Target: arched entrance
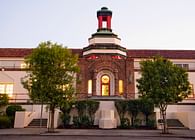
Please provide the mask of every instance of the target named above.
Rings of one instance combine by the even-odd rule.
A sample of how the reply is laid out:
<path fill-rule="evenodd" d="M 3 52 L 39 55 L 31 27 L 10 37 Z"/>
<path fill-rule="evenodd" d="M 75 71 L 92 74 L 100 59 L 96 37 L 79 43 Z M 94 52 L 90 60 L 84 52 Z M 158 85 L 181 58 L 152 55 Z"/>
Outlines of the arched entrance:
<path fill-rule="evenodd" d="M 110 77 L 107 75 L 103 75 L 101 78 L 101 95 L 104 96 L 109 96 L 110 94 Z"/>
<path fill-rule="evenodd" d="M 115 91 L 115 84 L 114 75 L 111 71 L 107 70 L 103 70 L 101 71 L 97 74 L 96 81 L 96 95 L 99 96 L 114 96 L 115 94 L 114 95 Z"/>

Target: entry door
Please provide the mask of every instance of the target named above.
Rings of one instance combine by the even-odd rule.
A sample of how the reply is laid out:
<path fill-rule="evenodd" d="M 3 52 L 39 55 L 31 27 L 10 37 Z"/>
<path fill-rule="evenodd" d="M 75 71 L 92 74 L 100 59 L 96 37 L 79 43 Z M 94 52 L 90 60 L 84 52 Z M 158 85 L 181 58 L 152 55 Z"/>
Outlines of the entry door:
<path fill-rule="evenodd" d="M 110 94 L 110 77 L 107 75 L 103 75 L 101 78 L 101 95 L 104 96 L 109 96 Z"/>

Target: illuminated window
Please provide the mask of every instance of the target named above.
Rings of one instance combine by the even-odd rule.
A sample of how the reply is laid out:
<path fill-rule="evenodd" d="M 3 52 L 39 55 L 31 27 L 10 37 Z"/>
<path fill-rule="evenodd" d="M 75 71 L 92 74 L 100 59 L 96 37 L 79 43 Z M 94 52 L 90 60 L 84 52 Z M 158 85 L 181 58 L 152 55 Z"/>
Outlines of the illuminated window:
<path fill-rule="evenodd" d="M 109 76 L 105 75 L 103 77 L 102 75 L 101 81 L 102 85 L 101 83 L 101 90 L 102 96 L 109 96 L 110 92 L 109 94 L 110 90 L 110 80 Z"/>
<path fill-rule="evenodd" d="M 123 90 L 123 80 L 119 80 L 119 94 L 122 95 L 124 91 Z"/>
<path fill-rule="evenodd" d="M 92 80 L 88 80 L 88 94 L 92 94 Z"/>
<path fill-rule="evenodd" d="M 8 94 L 9 97 L 12 97 L 13 93 L 13 84 L 8 84 L 0 83 L 0 94 Z"/>
<path fill-rule="evenodd" d="M 191 90 L 191 94 L 187 96 L 189 97 L 187 98 L 194 98 L 194 89 L 193 84 L 190 84 Z"/>
<path fill-rule="evenodd" d="M 21 66 L 22 69 L 28 68 L 27 67 L 26 63 L 22 63 Z"/>

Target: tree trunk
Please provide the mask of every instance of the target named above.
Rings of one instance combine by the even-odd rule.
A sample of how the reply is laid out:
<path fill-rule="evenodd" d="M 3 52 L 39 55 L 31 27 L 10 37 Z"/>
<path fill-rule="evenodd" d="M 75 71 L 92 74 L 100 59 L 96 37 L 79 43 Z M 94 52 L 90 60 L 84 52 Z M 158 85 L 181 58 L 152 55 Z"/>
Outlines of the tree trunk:
<path fill-rule="evenodd" d="M 134 126 L 134 119 L 135 118 L 131 117 L 131 125 Z"/>
<path fill-rule="evenodd" d="M 148 126 L 149 115 L 145 115 L 146 122 L 146 126 Z"/>
<path fill-rule="evenodd" d="M 168 132 L 167 122 L 166 115 L 166 110 L 162 109 L 164 110 L 161 110 L 161 112 L 163 119 L 163 127 L 162 132 L 163 134 L 167 134 Z"/>
<path fill-rule="evenodd" d="M 50 116 L 51 114 L 51 119 L 49 129 L 50 127 L 49 132 L 54 132 L 54 120 L 55 108 L 51 106 L 50 107 L 50 114 L 51 112 Z"/>

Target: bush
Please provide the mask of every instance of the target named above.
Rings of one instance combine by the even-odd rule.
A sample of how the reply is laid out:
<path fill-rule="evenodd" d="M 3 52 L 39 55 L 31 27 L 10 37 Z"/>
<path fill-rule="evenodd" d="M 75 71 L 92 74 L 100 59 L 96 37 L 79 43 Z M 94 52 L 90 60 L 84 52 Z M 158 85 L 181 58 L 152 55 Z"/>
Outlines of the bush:
<path fill-rule="evenodd" d="M 81 117 L 75 116 L 73 116 L 73 123 L 74 127 L 79 128 L 89 128 L 91 123 L 89 117 L 85 115 L 83 116 L 79 116 Z"/>
<path fill-rule="evenodd" d="M 141 126 L 141 124 L 142 120 L 140 119 L 135 119 L 134 122 L 134 127 L 137 128 Z"/>
<path fill-rule="evenodd" d="M 79 126 L 80 128 L 80 121 L 78 116 L 73 116 L 73 123 L 74 127 L 78 128 Z"/>
<path fill-rule="evenodd" d="M 154 120 L 148 120 L 147 124 L 146 125 L 147 127 L 152 128 L 156 128 L 156 121 Z"/>
<path fill-rule="evenodd" d="M 15 118 L 15 112 L 18 111 L 25 111 L 25 109 L 24 109 L 19 105 L 11 105 L 6 108 L 6 113 L 8 117 L 13 117 L 14 116 Z"/>
<path fill-rule="evenodd" d="M 121 118 L 120 122 L 121 121 L 120 129 L 121 128 L 130 128 L 130 122 L 128 118 Z"/>
<path fill-rule="evenodd" d="M 70 115 L 66 113 L 67 114 L 62 114 L 61 117 L 63 124 L 64 128 L 68 126 L 70 123 L 71 116 Z"/>
<path fill-rule="evenodd" d="M 13 128 L 14 125 L 15 113 L 17 111 L 25 111 L 25 109 L 24 109 L 19 105 L 11 105 L 7 107 L 6 110 L 6 114 L 9 118 L 11 122 Z"/>
<path fill-rule="evenodd" d="M 5 116 L 0 116 L 0 129 L 9 128 L 11 128 L 12 124 L 11 126 L 11 119 L 10 121 L 9 117 Z"/>
<path fill-rule="evenodd" d="M 88 116 L 84 115 L 85 116 L 81 116 L 80 119 L 80 123 L 81 127 L 82 127 L 86 128 L 90 126 L 91 122 Z"/>

